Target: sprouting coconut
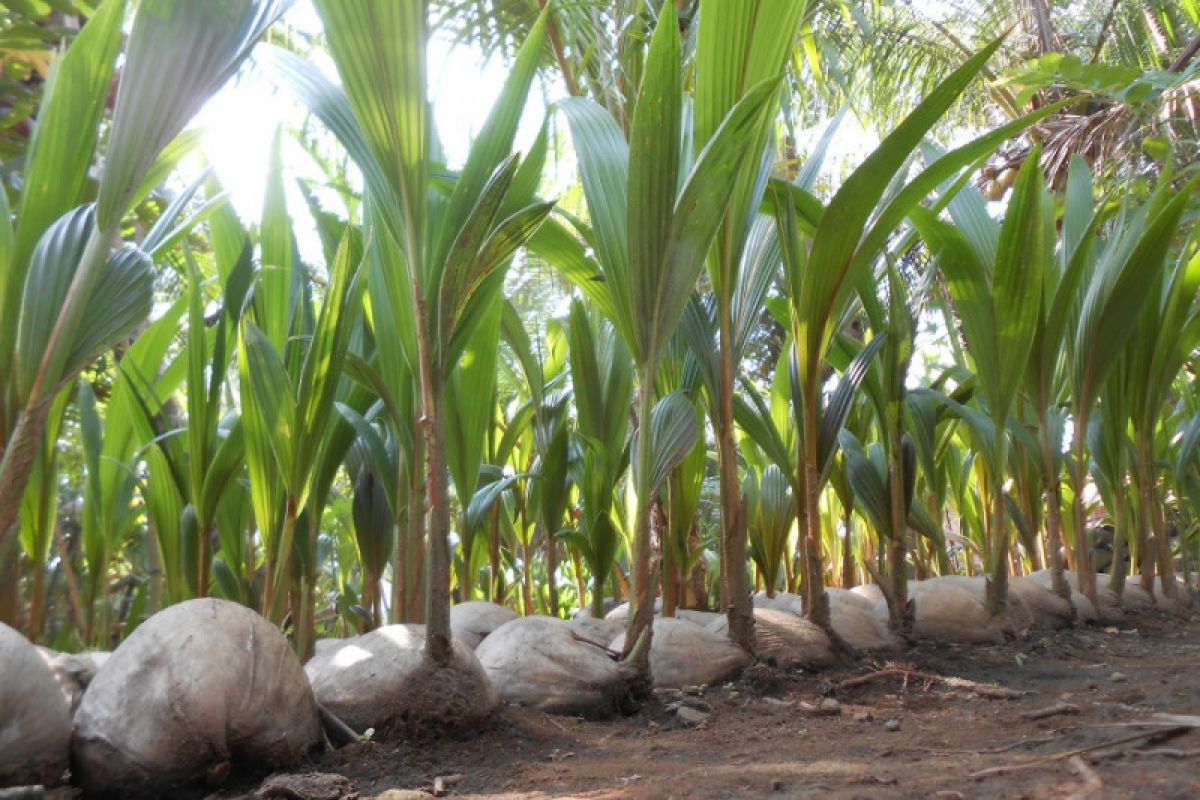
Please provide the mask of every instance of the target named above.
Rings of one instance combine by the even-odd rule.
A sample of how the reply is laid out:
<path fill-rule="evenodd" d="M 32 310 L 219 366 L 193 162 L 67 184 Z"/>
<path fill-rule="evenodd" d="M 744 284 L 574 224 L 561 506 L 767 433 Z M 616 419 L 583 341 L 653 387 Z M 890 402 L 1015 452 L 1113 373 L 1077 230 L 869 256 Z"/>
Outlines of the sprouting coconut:
<path fill-rule="evenodd" d="M 481 644 L 476 653 L 483 668 L 504 701 L 550 713 L 577 715 L 593 718 L 610 717 L 621 708 L 626 696 L 629 674 L 622 664 L 617 663 L 608 648 L 575 631 L 571 623 L 553 617 L 524 617 L 509 622 L 497 629 Z"/>
<path fill-rule="evenodd" d="M 358 733 L 370 728 L 385 730 L 406 724 L 423 727 L 454 728 L 471 726 L 486 718 L 498 705 L 499 699 L 470 647 L 460 639 L 454 639 L 451 657 L 447 664 L 440 666 L 427 657 L 425 630 L 423 625 L 388 625 L 362 635 L 319 646 L 316 655 L 304 666 L 318 701 Z"/>
<path fill-rule="evenodd" d="M 761 661 L 786 669 L 797 668 L 813 669 L 831 666 L 835 661 L 832 644 L 827 634 L 818 626 L 808 620 L 789 612 L 771 608 L 756 608 L 754 612 L 755 619 L 756 655 Z M 721 617 L 707 626 L 708 631 L 721 635 L 728 635 L 728 619 Z"/>
<path fill-rule="evenodd" d="M 451 630 L 454 638 L 461 640 L 473 650 L 495 629 L 519 616 L 516 612 L 509 608 L 494 603 L 483 601 L 470 601 L 453 605 L 450 610 L 450 618 Z"/>
<path fill-rule="evenodd" d="M 682 619 L 661 617 L 654 619 L 650 653 L 650 666 L 653 685 L 660 688 L 678 688 L 691 685 L 710 685 L 723 682 L 733 677 L 751 662 L 750 655 L 725 636 L 706 629 L 694 623 Z M 625 638 L 622 634 L 612 644 L 612 649 L 618 651 L 624 647 Z"/>
<path fill-rule="evenodd" d="M 260 769 L 281 768 L 298 762 L 321 742 L 317 706 L 302 667 L 282 634 L 256 612 L 232 602 L 201 598 L 173 606 L 151 617 L 115 650 L 88 687 L 76 715 L 76 731 L 72 746 L 72 777 L 87 793 L 102 796 L 166 796 L 181 786 L 196 782 L 219 783 L 238 762 Z"/>

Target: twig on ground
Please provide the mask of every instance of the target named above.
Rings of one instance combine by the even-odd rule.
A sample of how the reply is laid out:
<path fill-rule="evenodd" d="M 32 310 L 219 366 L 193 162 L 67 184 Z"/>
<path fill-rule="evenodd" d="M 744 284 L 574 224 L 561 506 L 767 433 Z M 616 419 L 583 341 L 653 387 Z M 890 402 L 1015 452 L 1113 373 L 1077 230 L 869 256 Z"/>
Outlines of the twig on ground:
<path fill-rule="evenodd" d="M 993 699 L 1015 699 L 1025 696 L 1027 692 L 1003 687 L 979 683 L 962 678 L 937 675 L 900 667 L 890 667 L 845 680 L 832 687 L 835 692 L 859 686 L 873 681 L 891 677 L 902 677 L 907 685 L 907 680 L 914 679 L 925 681 L 927 685 L 935 683 L 953 688 L 967 689 L 981 696 Z"/>
<path fill-rule="evenodd" d="M 350 727 L 335 714 L 322 704 L 317 703 L 318 712 L 323 731 L 332 743 L 342 745 L 350 743 L 361 743 L 365 739 Z"/>
<path fill-rule="evenodd" d="M 1140 755 L 1157 755 L 1170 758 L 1189 759 L 1200 757 L 1200 748 L 1183 749 L 1160 747 L 1162 748 L 1139 749 L 1131 752 Z"/>
<path fill-rule="evenodd" d="M 1165 728 L 1159 727 L 1109 741 L 1044 756 L 1025 762 L 998 766 L 970 773 L 968 777 L 975 779 L 997 776 L 1040 766 L 1057 761 L 1092 752 L 1108 749 L 1115 746 L 1154 737 L 1169 738 L 1194 729 L 1190 726 L 1181 726 Z"/>
<path fill-rule="evenodd" d="M 571 635 L 574 640 L 591 645 L 602 651 L 611 658 L 615 660 L 620 658 L 621 654 L 616 651 L 611 649 L 597 641 L 586 636 L 581 635 L 572 630 Z"/>
<path fill-rule="evenodd" d="M 434 778 L 432 794 L 436 797 L 442 797 L 448 794 L 451 788 L 462 782 L 463 774 L 451 774 L 453 775 L 438 776 Z"/>
<path fill-rule="evenodd" d="M 1021 716 L 1028 720 L 1039 720 L 1058 715 L 1072 714 L 1076 714 L 1080 713 L 1080 708 L 1076 705 L 1063 702 L 1059 702 L 1052 706 L 1047 707 L 1024 713 Z"/>
<path fill-rule="evenodd" d="M 1024 738 L 1004 745 L 974 750 L 966 749 L 950 750 L 946 749 L 919 747 L 903 748 L 903 751 L 924 752 L 939 755 L 991 755 L 1008 752 L 1026 745 L 1041 744 L 1053 741 L 1058 738 L 1053 732 L 1044 736 Z"/>

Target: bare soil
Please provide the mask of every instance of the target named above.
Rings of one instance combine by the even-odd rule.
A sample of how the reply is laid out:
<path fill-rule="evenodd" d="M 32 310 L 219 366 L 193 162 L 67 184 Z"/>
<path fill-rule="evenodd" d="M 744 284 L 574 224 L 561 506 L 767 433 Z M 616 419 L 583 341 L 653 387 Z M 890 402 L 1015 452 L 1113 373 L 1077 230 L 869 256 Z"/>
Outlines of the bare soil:
<path fill-rule="evenodd" d="M 391 789 L 432 789 L 438 776 L 451 776 L 449 796 L 469 798 L 730 798 L 753 797 L 924 798 L 1200 798 L 1200 731 L 1191 726 L 1169 727 L 1156 714 L 1200 715 L 1200 616 L 1183 619 L 1152 613 L 1128 616 L 1116 626 L 1042 632 L 1003 645 L 964 647 L 920 644 L 888 663 L 864 661 L 822 673 L 786 672 L 757 664 L 732 683 L 685 696 L 661 694 L 633 716 L 598 723 L 508 708 L 475 733 L 453 737 L 429 734 L 349 746 L 320 758 L 308 769 L 345 776 L 364 798 Z M 686 727 L 669 706 L 681 700 L 709 713 L 698 727 Z M 839 684 L 890 666 L 971 683 L 888 673 L 845 688 Z M 840 714 L 822 717 L 808 710 L 830 696 L 840 702 Z M 216 796 L 239 797 L 232 787 Z"/>

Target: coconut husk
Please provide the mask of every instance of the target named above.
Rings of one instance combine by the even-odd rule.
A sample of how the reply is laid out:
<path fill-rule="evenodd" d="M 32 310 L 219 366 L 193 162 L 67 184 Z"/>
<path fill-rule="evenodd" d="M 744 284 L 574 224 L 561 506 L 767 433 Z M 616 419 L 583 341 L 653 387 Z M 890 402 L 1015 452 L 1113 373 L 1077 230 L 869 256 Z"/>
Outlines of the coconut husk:
<path fill-rule="evenodd" d="M 1078 575 L 1073 571 L 1065 569 L 1063 575 L 1072 591 L 1071 601 L 1076 610 L 1076 621 L 1084 624 L 1097 622 L 1103 620 L 1118 620 L 1121 616 L 1120 600 L 1105 580 L 1097 578 L 1096 589 L 1097 605 L 1090 602 L 1080 590 Z M 1053 591 L 1053 576 L 1049 569 L 1032 572 L 1026 578 Z"/>
<path fill-rule="evenodd" d="M 453 655 L 446 665 L 436 665 L 426 656 L 424 625 L 388 625 L 365 634 L 322 646 L 304 668 L 318 701 L 354 730 L 361 732 L 369 728 L 386 731 L 401 726 L 451 728 L 471 726 L 483 720 L 495 710 L 499 700 L 473 652 L 464 641 L 453 639 Z"/>
<path fill-rule="evenodd" d="M 612 642 L 624 632 L 626 623 L 618 620 L 609 620 L 590 617 L 577 617 L 567 622 L 570 628 L 580 637 L 607 650 Z"/>
<path fill-rule="evenodd" d="M 576 633 L 573 624 L 557 618 L 537 616 L 519 618 L 501 626 L 485 639 L 476 652 L 479 662 L 501 698 L 506 702 L 554 714 L 576 715 L 599 719 L 611 716 L 619 711 L 626 699 L 629 673 L 610 654 L 606 648 Z"/>
<path fill-rule="evenodd" d="M 914 607 L 912 634 L 915 638 L 947 643 L 974 644 L 1001 642 L 1005 638 L 1000 624 L 988 613 L 984 598 L 984 585 L 981 578 L 977 581 L 963 576 L 963 580 L 956 580 L 957 575 L 923 581 L 909 581 L 908 586 L 910 599 Z"/>
<path fill-rule="evenodd" d="M 1010 598 L 1018 596 L 1031 615 L 1034 628 L 1053 630 L 1068 627 L 1072 621 L 1072 610 L 1068 601 L 1054 593 L 1051 588 L 1030 580 L 1025 575 L 1011 578 L 1009 585 Z"/>
<path fill-rule="evenodd" d="M 504 624 L 519 617 L 518 613 L 510 608 L 486 601 L 469 601 L 452 606 L 450 612 L 450 622 L 453 639 L 462 641 L 473 650 L 494 630 Z"/>
<path fill-rule="evenodd" d="M 829 594 L 831 628 L 853 650 L 865 654 L 898 652 L 904 648 L 904 642 L 888 627 L 885 608 L 881 616 L 875 613 L 875 608 L 866 608 L 866 598 L 846 590 Z"/>
<path fill-rule="evenodd" d="M 653 687 L 658 688 L 679 688 L 685 686 L 718 684 L 730 679 L 751 662 L 751 656 L 725 636 L 712 632 L 694 623 L 682 619 L 661 617 L 654 620 L 649 658 Z M 624 647 L 625 637 L 623 633 L 612 644 L 612 649 L 620 651 Z"/>
<path fill-rule="evenodd" d="M 198 599 L 172 606 L 147 620 L 115 650 L 88 686 L 75 717 L 76 731 L 72 746 L 72 770 L 75 781 L 91 796 L 168 796 L 184 783 L 220 783 L 236 762 L 253 764 L 255 768 L 283 768 L 298 762 L 321 743 L 316 702 L 300 664 L 281 632 L 255 612 L 238 604 L 215 599 Z"/>
<path fill-rule="evenodd" d="M 34 646 L 16 630 L 0 622 L 0 788 L 27 785 L 57 786 L 69 764 L 71 730 L 70 704 L 50 668 Z"/>
<path fill-rule="evenodd" d="M 817 669 L 831 666 L 836 661 L 829 637 L 820 627 L 792 613 L 769 608 L 755 608 L 755 655 L 760 661 L 785 669 Z M 707 630 L 722 636 L 728 636 L 728 620 L 724 616 L 708 625 Z"/>
<path fill-rule="evenodd" d="M 79 653 L 64 653 L 38 646 L 38 651 L 53 673 L 70 707 L 72 714 L 76 711 L 83 694 L 99 669 L 111 654 L 104 651 L 87 651 Z"/>

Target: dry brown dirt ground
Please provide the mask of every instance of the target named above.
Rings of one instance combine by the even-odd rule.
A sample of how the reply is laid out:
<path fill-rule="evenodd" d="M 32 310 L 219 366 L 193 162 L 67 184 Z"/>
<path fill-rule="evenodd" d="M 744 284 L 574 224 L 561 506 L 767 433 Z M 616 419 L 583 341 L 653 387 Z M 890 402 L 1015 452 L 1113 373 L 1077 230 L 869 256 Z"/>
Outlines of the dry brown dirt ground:
<path fill-rule="evenodd" d="M 1128 617 L 1115 626 L 1038 633 L 1003 645 L 966 647 L 920 644 L 888 662 L 862 661 L 823 673 L 796 673 L 756 665 L 731 684 L 710 688 L 686 701 L 710 714 L 699 727 L 685 727 L 666 705 L 679 697 L 660 697 L 633 716 L 597 722 L 507 708 L 481 730 L 461 737 L 423 735 L 346 747 L 316 760 L 308 769 L 344 776 L 364 798 L 391 789 L 433 789 L 437 777 L 452 776 L 448 796 L 467 798 L 729 798 L 756 797 L 919 798 L 1200 798 L 1200 718 L 1165 720 L 1159 714 L 1200 715 L 1200 615 L 1180 620 L 1154 612 Z M 840 714 L 822 717 L 811 712 L 827 697 L 838 700 Z M 253 797 L 254 786 L 244 783 L 213 797 Z M 847 686 L 845 682 L 892 667 L 900 669 Z"/>

